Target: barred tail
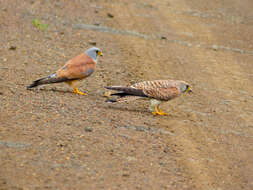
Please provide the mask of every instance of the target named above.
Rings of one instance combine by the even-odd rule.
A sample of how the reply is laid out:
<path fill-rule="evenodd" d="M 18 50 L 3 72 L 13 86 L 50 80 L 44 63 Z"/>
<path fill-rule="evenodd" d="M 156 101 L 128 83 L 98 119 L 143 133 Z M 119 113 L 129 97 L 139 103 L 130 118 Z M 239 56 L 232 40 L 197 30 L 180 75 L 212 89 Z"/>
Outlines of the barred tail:
<path fill-rule="evenodd" d="M 130 87 L 114 86 L 107 86 L 104 88 L 111 90 L 119 91 L 119 93 L 111 94 L 113 95 L 122 97 L 125 96 L 129 95 L 132 96 L 130 95 L 134 96 L 147 97 L 147 94 L 146 96 L 142 89 L 139 89 Z"/>
<path fill-rule="evenodd" d="M 108 99 L 104 102 L 110 103 L 114 103 L 118 102 L 119 103 L 128 102 L 143 98 L 142 96 L 138 96 L 129 95 L 125 96 L 119 97 L 115 99 Z"/>

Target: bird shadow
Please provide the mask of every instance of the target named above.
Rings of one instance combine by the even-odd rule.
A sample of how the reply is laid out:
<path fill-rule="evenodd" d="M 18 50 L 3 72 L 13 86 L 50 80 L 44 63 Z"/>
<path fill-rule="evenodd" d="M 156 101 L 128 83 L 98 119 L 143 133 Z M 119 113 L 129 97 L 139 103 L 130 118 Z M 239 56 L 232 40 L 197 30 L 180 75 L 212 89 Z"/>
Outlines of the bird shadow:
<path fill-rule="evenodd" d="M 44 91 L 49 92 L 53 92 L 68 93 L 74 93 L 72 91 L 68 90 L 53 88 L 39 88 L 35 89 L 26 89 L 29 90 L 36 92 Z"/>
<path fill-rule="evenodd" d="M 145 109 L 141 109 L 131 108 L 125 106 L 119 107 L 115 105 L 114 105 L 109 104 L 108 106 L 108 103 L 104 102 L 105 104 L 98 105 L 97 107 L 105 109 L 108 109 L 120 111 L 126 112 L 125 111 L 129 112 L 138 113 L 143 113 L 150 114 L 150 112 Z"/>

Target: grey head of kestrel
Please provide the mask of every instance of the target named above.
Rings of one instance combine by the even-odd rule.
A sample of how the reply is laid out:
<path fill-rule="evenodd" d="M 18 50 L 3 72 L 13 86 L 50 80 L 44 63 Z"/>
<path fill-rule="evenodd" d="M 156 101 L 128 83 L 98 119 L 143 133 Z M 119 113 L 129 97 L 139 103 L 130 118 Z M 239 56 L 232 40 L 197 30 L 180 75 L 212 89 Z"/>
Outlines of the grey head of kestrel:
<path fill-rule="evenodd" d="M 90 76 L 95 70 L 99 55 L 100 56 L 102 56 L 102 52 L 99 48 L 95 47 L 92 47 L 81 54 L 66 62 L 65 65 L 58 70 L 54 73 L 53 73 L 48 76 L 41 78 L 37 80 L 33 81 L 33 83 L 26 88 L 28 89 L 33 88 L 40 85 L 56 83 L 62 83 L 62 82 L 66 83 L 74 89 L 73 92 L 77 94 L 84 95 L 86 95 L 86 93 L 81 92 L 78 90 L 79 84 L 80 86 L 80 81 Z"/>

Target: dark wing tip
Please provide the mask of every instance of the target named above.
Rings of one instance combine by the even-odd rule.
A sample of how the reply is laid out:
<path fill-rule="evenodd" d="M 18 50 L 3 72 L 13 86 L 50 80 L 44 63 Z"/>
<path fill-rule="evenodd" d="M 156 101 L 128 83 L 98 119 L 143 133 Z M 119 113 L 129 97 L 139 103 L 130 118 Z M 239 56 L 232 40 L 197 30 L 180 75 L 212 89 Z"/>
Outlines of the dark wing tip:
<path fill-rule="evenodd" d="M 104 86 L 104 88 L 108 89 L 112 89 L 111 88 L 110 86 Z"/>
<path fill-rule="evenodd" d="M 25 88 L 29 89 L 39 86 L 41 81 L 46 78 L 42 78 L 37 80 L 36 80 L 32 82 L 33 83 L 28 86 Z"/>
<path fill-rule="evenodd" d="M 106 103 L 113 103 L 117 102 L 117 100 L 109 99 L 105 100 Z"/>
<path fill-rule="evenodd" d="M 28 90 L 37 86 L 37 84 L 33 82 L 33 83 L 26 87 L 27 91 Z"/>

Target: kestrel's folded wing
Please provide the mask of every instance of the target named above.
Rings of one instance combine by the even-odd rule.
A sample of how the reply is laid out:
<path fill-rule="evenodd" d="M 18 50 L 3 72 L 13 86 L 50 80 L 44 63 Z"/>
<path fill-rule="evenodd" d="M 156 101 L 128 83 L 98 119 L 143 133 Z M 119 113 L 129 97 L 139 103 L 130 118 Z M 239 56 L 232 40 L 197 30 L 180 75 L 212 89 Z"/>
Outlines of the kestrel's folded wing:
<path fill-rule="evenodd" d="M 154 81 L 146 81 L 134 84 L 131 87 L 139 89 L 142 89 L 143 93 L 147 96 L 155 99 L 167 101 L 176 97 L 181 93 L 171 80 L 156 80 Z"/>
<path fill-rule="evenodd" d="M 96 63 L 95 61 L 84 53 L 80 55 L 67 62 L 64 66 L 55 73 L 52 74 L 46 77 L 33 81 L 33 83 L 26 88 L 32 88 L 41 85 L 46 84 L 57 83 L 66 82 L 70 81 L 83 79 L 87 77 L 93 73 L 95 69 Z"/>
<path fill-rule="evenodd" d="M 84 53 L 80 55 L 67 62 L 63 67 L 56 72 L 56 77 L 59 78 L 64 78 L 77 80 L 79 79 L 83 79 L 91 75 L 95 70 L 96 62 L 91 58 Z"/>
<path fill-rule="evenodd" d="M 167 88 L 161 87 L 148 87 L 150 88 L 146 88 L 143 90 L 144 94 L 151 98 L 153 98 L 159 100 L 167 101 L 176 97 L 180 94 L 179 90 L 175 87 L 165 87 Z"/>

